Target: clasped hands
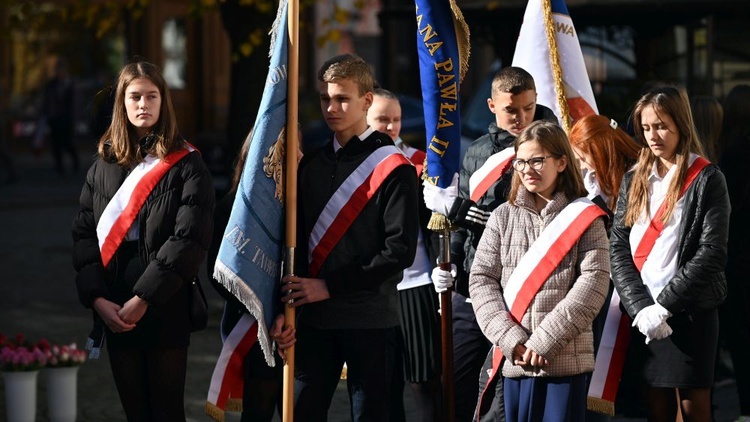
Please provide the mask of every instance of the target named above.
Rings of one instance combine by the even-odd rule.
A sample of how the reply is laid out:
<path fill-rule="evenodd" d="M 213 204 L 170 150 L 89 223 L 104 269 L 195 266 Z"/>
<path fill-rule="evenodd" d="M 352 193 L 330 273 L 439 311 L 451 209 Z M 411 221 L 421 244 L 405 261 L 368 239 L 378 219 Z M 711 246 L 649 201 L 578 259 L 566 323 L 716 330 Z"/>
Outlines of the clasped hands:
<path fill-rule="evenodd" d="M 637 313 L 633 321 L 632 326 L 636 327 L 646 338 L 644 343 L 648 344 L 653 340 L 659 340 L 667 337 L 672 334 L 672 330 L 666 321 L 672 314 L 665 308 L 656 302 L 654 305 L 647 306 Z"/>
<path fill-rule="evenodd" d="M 100 296 L 94 300 L 93 306 L 102 319 L 106 326 L 114 333 L 119 333 L 131 331 L 144 315 L 148 307 L 148 303 L 144 300 L 137 296 L 134 296 L 121 306 Z"/>
<path fill-rule="evenodd" d="M 549 364 L 549 362 L 546 358 L 522 344 L 517 344 L 514 349 L 512 357 L 514 365 L 521 366 L 524 370 L 536 372 Z"/>

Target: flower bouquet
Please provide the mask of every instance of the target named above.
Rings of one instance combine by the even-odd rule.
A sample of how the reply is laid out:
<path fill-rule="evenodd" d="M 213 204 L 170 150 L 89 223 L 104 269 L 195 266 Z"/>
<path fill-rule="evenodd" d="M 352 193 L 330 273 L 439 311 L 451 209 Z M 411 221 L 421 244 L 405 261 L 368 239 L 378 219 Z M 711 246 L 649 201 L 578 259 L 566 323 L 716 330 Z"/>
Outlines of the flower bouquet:
<path fill-rule="evenodd" d="M 76 342 L 65 345 L 50 344 L 46 339 L 42 339 L 38 345 L 39 349 L 46 354 L 46 367 L 51 368 L 77 366 L 85 362 L 87 357 L 87 352 L 78 348 Z"/>
<path fill-rule="evenodd" d="M 77 373 L 80 365 L 86 361 L 87 351 L 78 349 L 76 342 L 62 345 L 50 344 L 45 338 L 39 342 L 39 348 L 46 354 L 47 362 L 44 372 L 44 377 L 47 389 L 48 415 L 51 422 L 75 422 L 77 414 Z"/>
<path fill-rule="evenodd" d="M 28 342 L 24 338 L 22 334 L 18 334 L 14 340 L 9 339 L 0 333 L 0 372 L 35 371 L 39 370 L 47 364 L 47 354 L 41 350 L 39 346 Z"/>
<path fill-rule="evenodd" d="M 36 396 L 37 376 L 40 369 L 46 365 L 47 355 L 37 345 L 27 342 L 21 333 L 11 340 L 0 333 L 0 370 L 4 381 L 6 418 L 9 422 L 22 421 L 35 421 L 36 409 Z"/>

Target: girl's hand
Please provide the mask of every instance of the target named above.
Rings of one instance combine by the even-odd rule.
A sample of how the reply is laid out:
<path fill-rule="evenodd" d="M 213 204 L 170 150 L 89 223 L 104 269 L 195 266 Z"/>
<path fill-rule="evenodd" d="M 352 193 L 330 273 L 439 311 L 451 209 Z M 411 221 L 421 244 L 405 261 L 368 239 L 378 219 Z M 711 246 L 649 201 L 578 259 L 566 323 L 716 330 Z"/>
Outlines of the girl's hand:
<path fill-rule="evenodd" d="M 117 314 L 121 310 L 121 306 L 102 297 L 96 298 L 93 303 L 93 307 L 100 316 L 107 327 L 114 333 L 118 333 L 130 331 L 135 328 L 135 324 L 126 322 Z"/>

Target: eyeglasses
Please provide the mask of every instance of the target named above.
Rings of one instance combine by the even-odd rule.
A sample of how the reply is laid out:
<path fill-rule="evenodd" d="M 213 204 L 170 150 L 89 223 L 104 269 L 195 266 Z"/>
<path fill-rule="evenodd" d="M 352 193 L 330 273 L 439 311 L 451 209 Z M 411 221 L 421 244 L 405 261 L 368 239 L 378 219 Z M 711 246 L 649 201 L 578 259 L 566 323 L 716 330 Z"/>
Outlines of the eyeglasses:
<path fill-rule="evenodd" d="M 556 157 L 556 155 L 547 155 L 549 156 L 531 158 L 527 160 L 519 159 L 515 159 L 511 162 L 513 167 L 515 171 L 521 172 L 525 170 L 527 163 L 532 170 L 539 171 L 543 169 L 544 163 L 546 159 Z"/>

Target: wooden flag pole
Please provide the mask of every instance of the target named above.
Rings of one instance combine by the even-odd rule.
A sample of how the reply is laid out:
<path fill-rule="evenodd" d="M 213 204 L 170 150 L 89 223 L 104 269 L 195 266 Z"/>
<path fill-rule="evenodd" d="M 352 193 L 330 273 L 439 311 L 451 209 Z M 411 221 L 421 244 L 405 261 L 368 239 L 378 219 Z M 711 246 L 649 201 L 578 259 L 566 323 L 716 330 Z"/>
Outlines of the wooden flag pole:
<path fill-rule="evenodd" d="M 569 109 L 567 102 L 566 92 L 562 76 L 562 68 L 560 62 L 559 51 L 557 47 L 557 42 L 555 32 L 555 24 L 552 15 L 551 4 L 551 0 L 542 0 L 542 6 L 545 30 L 550 54 L 550 61 L 557 97 L 558 104 L 560 108 L 561 116 L 563 127 L 566 133 L 570 133 L 571 125 L 571 121 Z"/>
<path fill-rule="evenodd" d="M 453 349 L 452 298 L 452 288 L 440 294 L 441 322 L 442 364 L 443 398 L 444 421 L 449 422 L 453 422 L 455 418 Z M 450 251 L 450 230 L 447 226 L 440 234 L 440 269 L 451 272 Z"/>
<path fill-rule="evenodd" d="M 287 99 L 285 189 L 285 242 L 287 246 L 287 251 L 285 259 L 285 275 L 290 275 L 294 272 L 297 218 L 297 176 L 299 141 L 298 117 L 299 65 L 299 0 L 288 0 L 288 40 Z M 294 379 L 295 345 L 285 350 L 286 359 L 283 370 L 283 403 L 282 418 L 283 422 L 294 422 Z M 285 325 L 296 328 L 296 310 L 288 304 L 285 307 Z"/>

